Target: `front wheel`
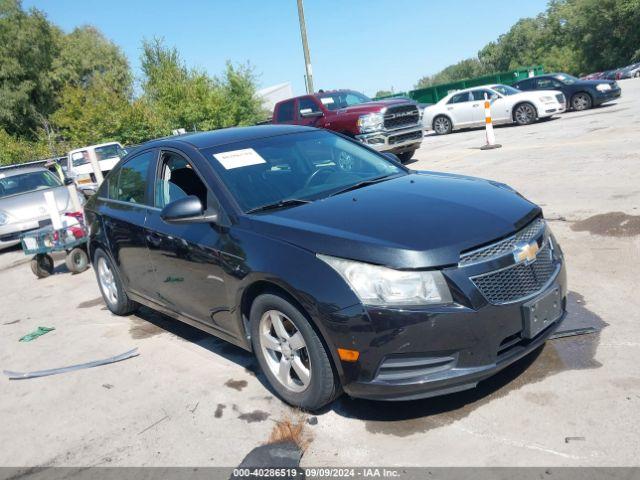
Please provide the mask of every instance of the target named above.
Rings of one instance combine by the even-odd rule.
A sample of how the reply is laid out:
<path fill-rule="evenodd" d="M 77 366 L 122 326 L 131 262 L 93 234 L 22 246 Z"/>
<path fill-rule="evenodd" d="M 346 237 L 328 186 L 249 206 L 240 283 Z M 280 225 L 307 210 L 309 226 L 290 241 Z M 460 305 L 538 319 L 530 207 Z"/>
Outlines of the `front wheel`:
<path fill-rule="evenodd" d="M 107 306 L 112 313 L 122 316 L 131 314 L 137 310 L 138 304 L 130 300 L 127 295 L 119 275 L 113 263 L 106 253 L 102 249 L 98 248 L 95 252 L 94 257 L 94 262 L 96 274 L 101 292 Z"/>
<path fill-rule="evenodd" d="M 442 135 L 451 133 L 452 129 L 452 124 L 449 118 L 445 116 L 441 115 L 436 117 L 433 122 L 433 129 L 437 135 Z"/>
<path fill-rule="evenodd" d="M 403 163 L 407 162 L 412 159 L 414 154 L 416 150 L 412 150 L 404 152 L 397 154 L 397 155 L 401 162 Z"/>
<path fill-rule="evenodd" d="M 283 297 L 273 294 L 264 294 L 257 297 L 252 304 L 250 316 L 252 346 L 259 363 L 271 386 L 278 396 L 291 405 L 309 410 L 316 410 L 328 404 L 338 395 L 340 390 L 327 352 L 317 333 L 300 310 Z"/>
<path fill-rule="evenodd" d="M 528 103 L 524 103 L 517 106 L 514 112 L 514 119 L 518 125 L 528 125 L 532 123 L 536 120 L 537 116 L 536 110 L 534 106 Z"/>
<path fill-rule="evenodd" d="M 581 111 L 589 109 L 592 107 L 592 100 L 589 94 L 585 93 L 578 93 L 572 97 L 571 104 L 572 108 L 576 111 Z"/>

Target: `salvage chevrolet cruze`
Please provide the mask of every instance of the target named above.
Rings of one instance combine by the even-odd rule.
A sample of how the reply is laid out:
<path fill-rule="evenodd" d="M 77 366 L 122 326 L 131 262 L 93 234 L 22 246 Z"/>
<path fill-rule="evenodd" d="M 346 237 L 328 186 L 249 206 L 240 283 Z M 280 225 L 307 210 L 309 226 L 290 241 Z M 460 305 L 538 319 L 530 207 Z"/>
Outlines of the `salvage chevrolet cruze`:
<path fill-rule="evenodd" d="M 253 352 L 274 391 L 288 403 L 313 410 L 329 403 L 343 391 L 352 396 L 384 400 L 418 399 L 470 388 L 540 346 L 558 326 L 565 314 L 567 288 L 563 253 L 544 220 L 541 209 L 504 184 L 470 177 L 408 170 L 390 154 L 385 155 L 337 133 L 298 126 L 257 126 L 178 136 L 149 142 L 128 155 L 112 170 L 85 209 L 90 228 L 90 254 L 107 308 L 119 315 L 131 314 L 140 304 L 156 309 Z"/>

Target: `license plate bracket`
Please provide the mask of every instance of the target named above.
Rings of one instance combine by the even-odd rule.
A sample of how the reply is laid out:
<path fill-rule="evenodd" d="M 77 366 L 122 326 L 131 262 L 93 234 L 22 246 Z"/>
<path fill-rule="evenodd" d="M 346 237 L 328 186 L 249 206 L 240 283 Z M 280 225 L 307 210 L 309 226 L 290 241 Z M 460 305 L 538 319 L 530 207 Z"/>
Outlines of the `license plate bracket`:
<path fill-rule="evenodd" d="M 522 338 L 531 339 L 535 337 L 542 331 L 562 316 L 562 300 L 560 286 L 554 286 L 542 296 L 528 302 L 522 306 L 523 328 Z"/>

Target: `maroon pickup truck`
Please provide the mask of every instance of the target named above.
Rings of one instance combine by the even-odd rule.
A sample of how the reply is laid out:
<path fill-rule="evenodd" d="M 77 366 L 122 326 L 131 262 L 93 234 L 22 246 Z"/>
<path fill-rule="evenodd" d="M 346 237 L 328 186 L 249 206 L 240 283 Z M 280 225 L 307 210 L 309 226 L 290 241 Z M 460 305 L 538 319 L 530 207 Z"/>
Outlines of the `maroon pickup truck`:
<path fill-rule="evenodd" d="M 419 109 L 416 104 L 404 99 L 391 99 L 374 101 L 362 94 L 351 90 L 336 90 L 332 91 L 321 91 L 312 95 L 305 95 L 278 102 L 275 106 L 272 122 L 276 124 L 294 124 L 329 129 L 357 139 L 378 151 L 394 153 L 403 161 L 408 161 L 422 142 L 423 132 Z"/>

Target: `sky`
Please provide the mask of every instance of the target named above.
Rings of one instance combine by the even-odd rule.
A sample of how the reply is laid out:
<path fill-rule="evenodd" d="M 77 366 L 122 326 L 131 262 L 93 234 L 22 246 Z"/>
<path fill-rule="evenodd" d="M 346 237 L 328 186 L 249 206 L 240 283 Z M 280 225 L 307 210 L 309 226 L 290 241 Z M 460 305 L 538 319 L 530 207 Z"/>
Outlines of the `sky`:
<path fill-rule="evenodd" d="M 410 90 L 422 76 L 433 74 L 451 64 L 475 55 L 484 45 L 507 31 L 519 18 L 533 16 L 545 10 L 547 0 L 450 0 L 445 2 L 425 0 L 305 0 L 304 4 L 315 89 L 352 88 L 372 96 L 379 89 L 399 91 Z M 226 61 L 252 64 L 257 75 L 259 88 L 291 81 L 295 95 L 304 93 L 304 61 L 295 0 L 22 0 L 25 8 L 35 7 L 45 12 L 50 20 L 68 32 L 79 26 L 89 24 L 95 26 L 120 47 L 128 58 L 136 75 L 140 74 L 141 43 L 143 39 L 164 38 L 166 44 L 177 48 L 188 66 L 203 69 L 213 76 L 222 73 Z"/>

